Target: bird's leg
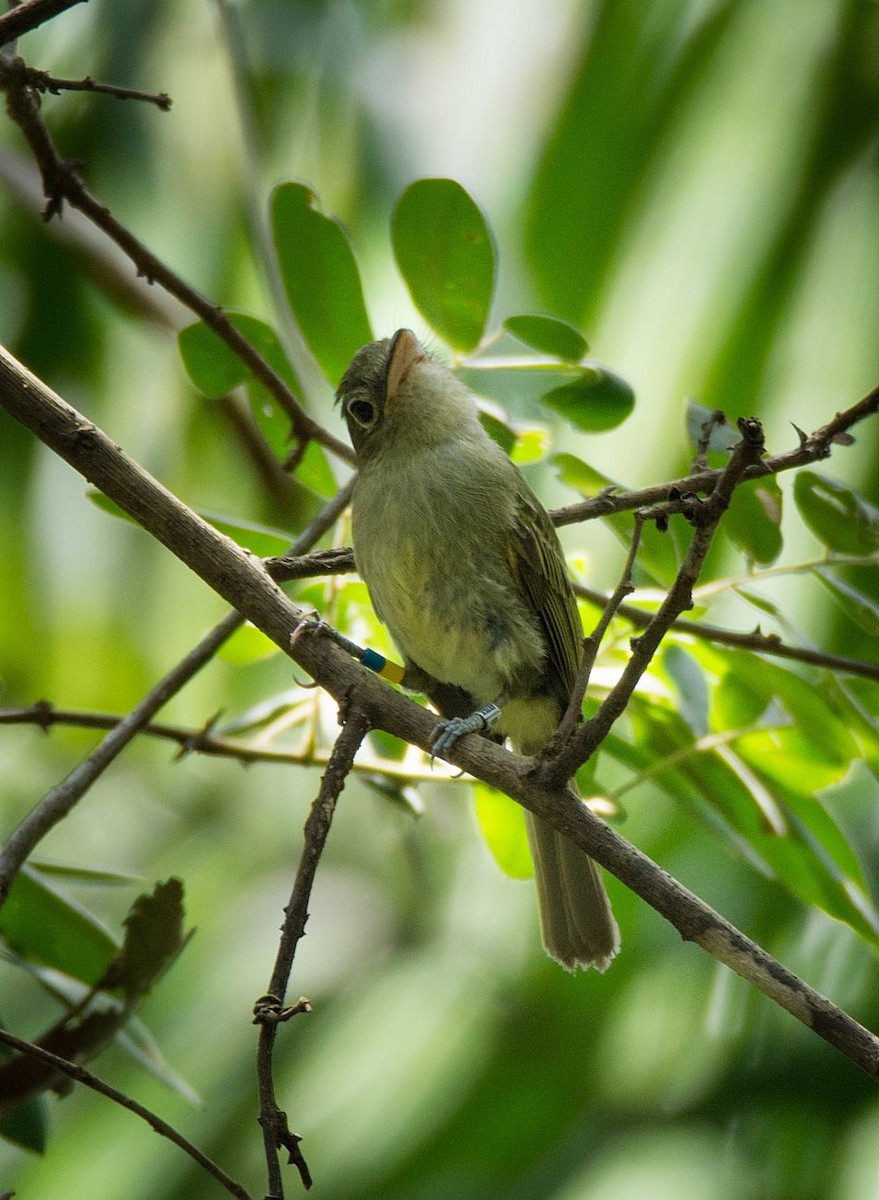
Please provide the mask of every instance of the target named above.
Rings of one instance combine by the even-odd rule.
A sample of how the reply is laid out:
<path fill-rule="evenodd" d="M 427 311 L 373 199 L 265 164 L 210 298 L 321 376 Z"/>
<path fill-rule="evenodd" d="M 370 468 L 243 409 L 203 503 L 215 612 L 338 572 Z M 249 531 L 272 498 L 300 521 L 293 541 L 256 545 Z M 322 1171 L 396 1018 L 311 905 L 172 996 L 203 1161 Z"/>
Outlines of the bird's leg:
<path fill-rule="evenodd" d="M 485 705 L 464 717 L 455 717 L 437 724 L 432 734 L 431 745 L 433 754 L 445 755 L 451 750 L 460 737 L 470 733 L 488 734 L 497 722 L 503 706 L 507 701 L 507 697 L 501 696 L 495 701 Z"/>
<path fill-rule="evenodd" d="M 292 647 L 303 633 L 310 632 L 329 636 L 348 654 L 363 665 L 391 682 L 398 684 L 402 682 L 405 673 L 403 666 L 386 659 L 376 651 L 360 646 L 340 633 L 326 621 L 308 616 L 299 623 L 291 636 L 290 643 Z"/>

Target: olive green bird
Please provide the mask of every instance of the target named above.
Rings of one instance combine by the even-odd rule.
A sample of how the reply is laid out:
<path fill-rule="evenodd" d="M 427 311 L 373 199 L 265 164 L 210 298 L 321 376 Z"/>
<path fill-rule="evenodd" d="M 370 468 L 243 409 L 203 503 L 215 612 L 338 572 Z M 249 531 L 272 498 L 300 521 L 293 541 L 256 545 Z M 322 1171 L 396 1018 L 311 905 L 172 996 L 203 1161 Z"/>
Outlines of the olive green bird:
<path fill-rule="evenodd" d="M 356 354 L 337 390 L 357 457 L 352 524 L 355 560 L 379 618 L 386 624 L 404 659 L 403 686 L 427 694 L 445 720 L 437 726 L 433 747 L 442 754 L 465 732 L 495 730 L 524 754 L 533 755 L 546 746 L 567 706 L 582 653 L 582 628 L 558 538 L 548 515 L 515 466 L 482 428 L 471 393 L 443 366 L 431 358 L 408 329 L 401 329 L 391 338 L 368 344 Z M 603 971 L 619 948 L 619 933 L 597 868 L 591 859 L 544 820 L 526 812 L 528 836 L 534 867 L 543 943 L 549 955 L 569 970 L 592 965 Z"/>

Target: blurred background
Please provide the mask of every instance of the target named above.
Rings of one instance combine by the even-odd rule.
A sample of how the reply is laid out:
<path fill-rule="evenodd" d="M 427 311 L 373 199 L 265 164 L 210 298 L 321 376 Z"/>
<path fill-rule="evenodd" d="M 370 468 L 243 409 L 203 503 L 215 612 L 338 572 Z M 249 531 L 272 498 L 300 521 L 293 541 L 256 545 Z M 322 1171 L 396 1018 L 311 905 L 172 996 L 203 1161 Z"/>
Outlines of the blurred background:
<path fill-rule="evenodd" d="M 21 40 L 27 61 L 60 77 L 91 77 L 172 95 L 172 111 L 82 94 L 45 97 L 42 111 L 63 155 L 83 160 L 86 185 L 158 255 L 214 301 L 286 326 L 266 258 L 267 197 L 280 180 L 303 180 L 352 233 L 375 331 L 422 325 L 393 266 L 387 223 L 398 193 L 420 175 L 457 178 L 481 204 L 498 238 L 498 314 L 546 309 L 582 327 L 596 357 L 633 383 L 639 404 L 626 425 L 588 440 L 555 428 L 556 449 L 574 449 L 608 476 L 637 487 L 686 473 L 685 399 L 762 418 L 775 453 L 865 394 L 879 380 L 879 6 L 872 0 L 448 0 L 90 1 Z M 879 1096 L 857 1068 L 679 936 L 611 879 L 624 950 L 607 975 L 568 977 L 541 955 L 530 885 L 502 877 L 479 838 L 463 786 L 422 786 L 423 814 L 353 781 L 341 798 L 290 988 L 316 1007 L 281 1031 L 279 1096 L 303 1142 L 320 1197 L 600 1200 L 879 1200 Z M 264 1180 L 255 1096 L 253 1002 L 266 988 L 317 771 L 174 756 L 166 743 L 133 745 L 40 849 L 45 857 L 131 873 L 131 888 L 76 887 L 70 893 L 116 929 L 138 889 L 173 874 L 183 878 L 194 939 L 142 1013 L 169 1063 L 202 1098 L 196 1107 L 112 1049 L 95 1070 L 161 1113 L 259 1195 Z M 253 463 L 236 433 L 235 405 L 200 398 L 181 369 L 174 333 L 192 317 L 134 273 L 75 213 L 42 225 L 38 186 L 19 132 L 0 122 L 0 341 L 188 503 L 295 532 L 305 520 L 302 497 Z M 0 703 L 124 712 L 224 614 L 221 602 L 145 534 L 91 505 L 80 477 L 0 414 Z M 801 906 L 648 782 L 628 796 L 622 833 L 795 971 L 871 1027 L 879 1027 L 876 959 L 849 929 Z M 211 1197 L 221 1191 L 129 1114 L 80 1089 L 56 1104 L 44 1160 L 0 1143 L 0 1185 L 39 1199 Z M 7 829 L 97 743 L 95 732 L 7 727 L 0 733 L 0 814 Z M 220 709 L 227 719 L 294 686 L 287 660 L 227 654 L 200 674 L 162 716 L 198 728 Z M 877 657 L 815 582 L 783 574 L 762 584 L 802 635 L 837 653 Z M 875 885 L 879 880 L 879 788 L 857 768 L 832 797 Z M 34 1037 L 57 1012 L 35 983 L 0 962 L 3 1024 Z M 877 499 L 879 440 L 867 424 L 827 469 Z M 568 532 L 597 587 L 613 586 L 622 553 L 604 529 Z M 287 330 L 310 409 L 341 435 L 330 392 Z M 795 515 L 784 522 L 786 563 L 813 558 L 821 548 Z M 550 505 L 576 500 L 543 468 L 532 477 Z M 752 629 L 754 612 L 730 603 L 729 624 Z"/>

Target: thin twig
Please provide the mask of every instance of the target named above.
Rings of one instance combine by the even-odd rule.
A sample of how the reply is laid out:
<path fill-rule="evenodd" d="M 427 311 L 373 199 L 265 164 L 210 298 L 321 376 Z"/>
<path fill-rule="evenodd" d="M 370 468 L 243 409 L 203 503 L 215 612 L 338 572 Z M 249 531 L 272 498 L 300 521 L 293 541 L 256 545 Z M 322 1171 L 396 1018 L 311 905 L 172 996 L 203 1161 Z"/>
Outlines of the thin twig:
<path fill-rule="evenodd" d="M 241 1200 L 252 1200 L 250 1194 L 211 1159 L 167 1122 L 132 1098 L 109 1085 L 81 1066 L 0 1029 L 0 1042 L 23 1054 L 36 1058 L 58 1072 L 104 1096 L 143 1119 L 156 1132 L 168 1139 L 180 1148 L 223 1186 L 227 1192 Z"/>
<path fill-rule="evenodd" d="M 182 660 L 115 726 L 88 758 L 81 762 L 33 808 L 6 840 L 0 852 L 0 907 L 5 902 L 11 886 L 23 863 L 43 837 L 69 814 L 86 792 L 121 752 L 140 732 L 156 712 L 184 686 L 211 658 L 242 621 L 237 613 L 230 613 Z"/>
<path fill-rule="evenodd" d="M 120 100 L 136 100 L 154 104 L 163 111 L 169 111 L 173 105 L 168 93 L 153 93 L 112 84 L 98 82 L 87 76 L 81 79 L 65 79 L 52 76 L 47 72 L 27 67 L 27 83 L 36 91 L 56 95 L 64 91 L 74 91 L 104 94 Z"/>
<path fill-rule="evenodd" d="M 297 945 L 305 931 L 312 886 L 329 831 L 338 797 L 352 768 L 354 757 L 369 729 L 369 723 L 360 709 L 348 705 L 344 725 L 338 737 L 305 826 L 303 849 L 284 919 L 278 951 L 267 994 L 256 1003 L 254 1020 L 260 1027 L 257 1067 L 260 1101 L 260 1121 L 263 1131 L 269 1182 L 269 1196 L 274 1200 L 283 1200 L 283 1184 L 277 1153 L 281 1146 L 287 1149 L 307 1190 L 312 1181 L 299 1146 L 300 1137 L 289 1130 L 286 1113 L 279 1107 L 275 1094 L 273 1068 L 273 1052 L 278 1024 L 295 1013 L 311 1010 L 304 998 L 288 1009 L 284 1003 Z"/>

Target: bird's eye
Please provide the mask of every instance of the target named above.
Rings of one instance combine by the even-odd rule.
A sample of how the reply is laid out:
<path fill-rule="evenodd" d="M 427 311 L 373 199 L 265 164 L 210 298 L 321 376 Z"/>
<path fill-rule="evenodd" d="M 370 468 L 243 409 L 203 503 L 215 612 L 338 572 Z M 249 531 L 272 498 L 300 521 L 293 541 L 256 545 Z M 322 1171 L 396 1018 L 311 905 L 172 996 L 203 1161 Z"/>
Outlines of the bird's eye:
<path fill-rule="evenodd" d="M 367 399 L 360 398 L 351 400 L 347 407 L 347 412 L 356 423 L 365 429 L 370 429 L 377 419 L 377 412 L 373 403 Z"/>

